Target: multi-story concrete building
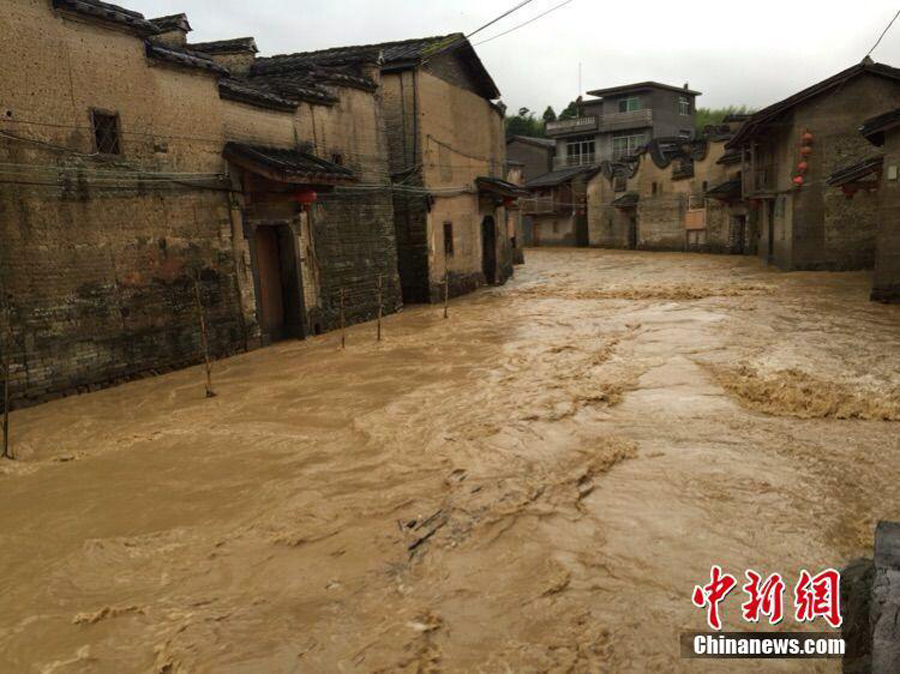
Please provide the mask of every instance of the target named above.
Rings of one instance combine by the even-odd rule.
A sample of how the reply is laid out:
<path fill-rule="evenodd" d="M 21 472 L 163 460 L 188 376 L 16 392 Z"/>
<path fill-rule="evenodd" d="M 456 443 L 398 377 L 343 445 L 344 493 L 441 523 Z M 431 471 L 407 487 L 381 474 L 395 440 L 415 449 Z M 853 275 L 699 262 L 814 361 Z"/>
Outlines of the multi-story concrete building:
<path fill-rule="evenodd" d="M 701 94 L 688 86 L 676 87 L 651 81 L 628 85 L 594 90 L 587 93 L 598 98 L 589 99 L 581 103 L 578 117 L 546 124 L 546 134 L 557 142 L 554 169 L 597 165 L 604 161 L 619 160 L 635 154 L 637 150 L 655 139 L 666 138 L 692 139 L 695 135 L 696 99 Z"/>

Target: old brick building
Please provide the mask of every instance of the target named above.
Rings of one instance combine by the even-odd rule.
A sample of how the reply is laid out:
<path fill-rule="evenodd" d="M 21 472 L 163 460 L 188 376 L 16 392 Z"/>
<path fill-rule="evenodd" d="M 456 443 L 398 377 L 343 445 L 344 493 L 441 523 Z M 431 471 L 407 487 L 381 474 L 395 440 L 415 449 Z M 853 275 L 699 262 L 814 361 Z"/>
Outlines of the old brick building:
<path fill-rule="evenodd" d="M 251 38 L 191 45 L 185 40 L 191 26 L 183 14 L 150 21 L 137 13 L 93 0 L 22 0 L 4 7 L 2 53 L 7 64 L 0 77 L 4 98 L 0 112 L 0 287 L 11 317 L 14 399 L 38 400 L 196 362 L 201 358 L 195 287 L 199 289 L 214 354 L 221 355 L 254 347 L 282 337 L 308 335 L 337 325 L 340 289 L 345 291 L 349 321 L 366 319 L 377 313 L 379 280 L 387 312 L 401 305 L 379 70 L 315 68 L 274 77 L 254 71 L 256 44 Z"/>
<path fill-rule="evenodd" d="M 575 246 L 586 247 L 588 243 L 588 228 L 586 186 L 589 180 L 600 169 L 590 166 L 582 166 L 549 172 L 526 183 L 531 196 L 523 202 L 526 215 L 530 216 L 531 234 L 530 245 L 537 247 L 558 246 Z"/>
<path fill-rule="evenodd" d="M 758 255 L 785 270 L 846 270 L 871 268 L 875 261 L 877 226 L 877 200 L 875 194 L 863 193 L 851 200 L 826 184 L 826 179 L 843 166 L 871 154 L 871 148 L 858 131 L 864 120 L 872 115 L 895 108 L 900 91 L 900 70 L 867 60 L 754 114 L 728 145 L 742 153 L 743 195 L 750 209 L 750 227 L 758 236 Z"/>
<path fill-rule="evenodd" d="M 839 189 L 842 196 L 850 202 L 860 198 L 877 201 L 877 233 L 872 298 L 875 302 L 900 303 L 900 216 L 900 128 L 900 109 L 893 109 L 885 113 L 866 120 L 860 129 L 861 135 L 873 145 L 870 155 L 843 166 L 829 177 L 828 182 L 831 187 Z"/>
<path fill-rule="evenodd" d="M 469 42 L 460 34 L 278 56 L 261 60 L 255 71 L 261 75 L 272 75 L 300 67 L 360 68 L 381 71 L 383 104 L 387 127 L 391 177 L 394 181 L 393 201 L 400 275 L 405 302 L 427 302 L 442 299 L 445 280 L 454 296 L 488 283 L 503 283 L 512 273 L 512 242 L 506 231 L 506 209 L 521 193 L 520 189 L 506 181 L 506 158 L 502 110 L 492 102 L 500 93 Z"/>
<path fill-rule="evenodd" d="M 741 118 L 732 118 L 721 125 L 707 128 L 702 136 L 694 140 L 673 137 L 655 139 L 632 155 L 616 162 L 605 162 L 588 185 L 588 217 L 590 245 L 598 247 L 708 252 L 743 252 L 746 244 L 746 213 L 740 198 L 740 166 L 736 164 L 734 154 L 726 151 L 725 145 L 741 122 Z"/>

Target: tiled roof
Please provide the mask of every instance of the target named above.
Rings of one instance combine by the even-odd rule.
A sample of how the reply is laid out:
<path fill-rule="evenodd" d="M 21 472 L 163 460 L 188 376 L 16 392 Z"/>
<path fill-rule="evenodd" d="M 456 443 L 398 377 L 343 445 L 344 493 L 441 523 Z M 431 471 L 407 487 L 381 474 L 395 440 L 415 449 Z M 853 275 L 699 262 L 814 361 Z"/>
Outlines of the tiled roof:
<path fill-rule="evenodd" d="M 204 53 L 157 43 L 147 42 L 146 49 L 148 57 L 178 66 L 202 70 L 219 75 L 228 75 L 228 71 L 217 63 Z"/>
<path fill-rule="evenodd" d="M 514 141 L 518 141 L 540 147 L 544 149 L 555 149 L 557 142 L 551 139 L 516 135 L 508 137 L 506 142 L 508 144 Z"/>
<path fill-rule="evenodd" d="M 178 14 L 154 18 L 149 20 L 162 32 L 166 32 L 178 29 L 187 32 L 191 32 L 192 30 L 185 13 Z"/>
<path fill-rule="evenodd" d="M 328 88 L 308 77 L 306 73 L 296 75 L 264 76 L 251 76 L 250 81 L 255 87 L 263 89 L 286 99 L 296 101 L 303 101 L 316 104 L 331 105 L 340 100 Z"/>
<path fill-rule="evenodd" d="M 448 35 L 356 46 L 340 47 L 308 52 L 279 55 L 258 60 L 254 66 L 254 74 L 267 75 L 284 73 L 312 65 L 327 66 L 340 66 L 366 64 L 379 64 L 386 70 L 414 67 L 422 64 L 435 55 L 452 49 L 470 63 L 474 75 L 481 85 L 483 95 L 490 99 L 500 98 L 499 91 L 472 46 L 461 32 Z"/>
<path fill-rule="evenodd" d="M 264 72 L 276 72 L 291 69 L 301 64 L 340 65 L 351 64 L 363 62 L 378 63 L 380 57 L 385 65 L 393 65 L 402 62 L 418 62 L 423 58 L 466 38 L 460 33 L 450 35 L 364 45 L 339 47 L 307 52 L 279 55 L 260 60 L 258 67 Z"/>
<path fill-rule="evenodd" d="M 742 160 L 742 151 L 738 148 L 726 150 L 717 162 L 717 164 L 724 165 L 728 165 L 740 163 Z"/>
<path fill-rule="evenodd" d="M 219 81 L 219 92 L 221 98 L 272 109 L 288 111 L 294 111 L 297 107 L 297 103 L 291 100 L 282 97 L 250 81 L 231 78 L 226 78 Z"/>
<path fill-rule="evenodd" d="M 637 193 L 630 192 L 623 195 L 612 201 L 612 206 L 619 208 L 631 208 L 636 206 L 639 202 L 640 198 Z"/>
<path fill-rule="evenodd" d="M 724 201 L 728 201 L 741 198 L 742 192 L 741 178 L 734 178 L 709 189 L 706 193 L 708 197 Z"/>
<path fill-rule="evenodd" d="M 581 174 L 586 174 L 596 172 L 599 168 L 587 166 L 579 166 L 553 171 L 537 177 L 527 182 L 525 186 L 529 189 L 556 186 L 568 181 Z"/>
<path fill-rule="evenodd" d="M 881 171 L 883 164 L 883 155 L 872 155 L 848 165 L 843 166 L 829 176 L 826 181 L 830 186 L 839 187 L 859 180 Z"/>
<path fill-rule="evenodd" d="M 261 172 L 268 177 L 288 183 L 313 184 L 321 181 L 327 184 L 353 182 L 355 178 L 352 172 L 348 169 L 319 158 L 311 154 L 294 149 L 284 149 L 256 146 L 233 142 L 228 142 L 222 154 L 227 158 L 251 170 Z"/>
<path fill-rule="evenodd" d="M 801 91 L 752 115 L 726 147 L 737 147 L 747 142 L 757 135 L 763 126 L 791 108 L 825 92 L 833 89 L 862 74 L 869 74 L 900 81 L 900 70 L 884 64 L 876 63 L 867 57 L 867 59 L 831 77 Z"/>
<path fill-rule="evenodd" d="M 521 196 L 528 196 L 528 191 L 519 186 L 501 179 L 490 177 L 477 177 L 476 184 L 479 190 L 498 194 L 504 197 L 509 197 L 513 198 Z"/>
<path fill-rule="evenodd" d="M 139 13 L 119 6 L 95 0 L 52 0 L 53 7 L 59 9 L 76 13 L 88 17 L 129 27 L 144 35 L 150 35 L 158 32 L 156 26 Z"/>
<path fill-rule="evenodd" d="M 860 133 L 868 140 L 875 145 L 880 146 L 884 144 L 884 132 L 900 125 L 900 108 L 893 110 L 869 119 L 865 121 L 860 129 Z"/>
<path fill-rule="evenodd" d="M 247 52 L 257 53 L 258 49 L 254 37 L 242 37 L 224 40 L 189 44 L 188 47 L 193 50 L 203 52 L 209 54 L 229 54 Z"/>

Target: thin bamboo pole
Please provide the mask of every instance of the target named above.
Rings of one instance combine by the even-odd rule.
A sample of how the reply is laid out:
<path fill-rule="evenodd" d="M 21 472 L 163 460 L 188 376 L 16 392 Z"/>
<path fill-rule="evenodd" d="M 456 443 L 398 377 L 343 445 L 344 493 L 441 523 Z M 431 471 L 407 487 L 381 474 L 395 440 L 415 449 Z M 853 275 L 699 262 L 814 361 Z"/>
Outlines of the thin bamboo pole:
<path fill-rule="evenodd" d="M 345 292 L 344 288 L 341 288 L 340 295 L 340 316 L 341 338 L 341 350 L 346 349 L 346 334 L 345 311 Z"/>
<path fill-rule="evenodd" d="M 201 341 L 204 354 L 206 377 L 206 398 L 215 398 L 217 393 L 213 392 L 211 374 L 212 366 L 209 354 L 208 337 L 208 333 L 200 291 L 198 279 L 194 278 L 194 283 L 195 297 L 198 315 L 201 331 Z"/>
<path fill-rule="evenodd" d="M 449 273 L 446 273 L 444 281 L 444 319 L 449 319 Z"/>
<path fill-rule="evenodd" d="M 10 388 L 11 359 L 12 345 L 12 334 L 10 320 L 10 313 L 7 301 L 4 297 L 3 308 L 3 375 L 4 379 L 3 402 L 3 436 L 2 453 L 0 457 L 12 460 L 15 459 L 10 448 L 10 407 L 11 403 Z"/>
<path fill-rule="evenodd" d="M 377 332 L 377 341 L 381 343 L 382 339 L 383 298 L 383 275 L 378 275 L 378 309 Z"/>

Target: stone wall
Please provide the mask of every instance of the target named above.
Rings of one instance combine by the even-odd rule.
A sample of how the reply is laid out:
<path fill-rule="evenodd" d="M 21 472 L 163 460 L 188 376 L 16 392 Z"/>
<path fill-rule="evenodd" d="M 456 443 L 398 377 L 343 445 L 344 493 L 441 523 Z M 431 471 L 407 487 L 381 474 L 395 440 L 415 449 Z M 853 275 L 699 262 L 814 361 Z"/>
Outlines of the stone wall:
<path fill-rule="evenodd" d="M 484 255 L 482 231 L 488 222 L 494 222 L 497 266 L 496 282 L 505 282 L 513 273 L 512 243 L 507 230 L 507 211 L 496 200 L 478 194 L 474 181 L 479 177 L 506 178 L 506 155 L 502 116 L 490 102 L 477 93 L 477 87 L 458 56 L 451 52 L 430 61 L 426 69 L 384 73 L 383 97 L 392 171 L 404 187 L 429 189 L 428 195 L 395 191 L 394 204 L 397 253 L 403 297 L 406 302 L 433 302 L 442 300 L 444 279 L 449 281 L 451 293 L 455 295 L 467 293 L 486 283 L 482 265 Z M 444 240 L 445 224 L 452 232 L 452 254 L 446 254 Z"/>
<path fill-rule="evenodd" d="M 884 149 L 885 154 L 883 178 L 878 195 L 879 203 L 879 223 L 874 284 L 872 298 L 878 301 L 889 302 L 900 302 L 900 180 L 896 179 L 900 171 L 900 133 L 893 131 L 886 133 Z"/>
<path fill-rule="evenodd" d="M 340 292 L 345 292 L 347 323 L 373 318 L 378 312 L 378 278 L 382 279 L 384 312 L 401 307 L 386 131 L 380 94 L 353 88 L 335 88 L 339 101 L 331 106 L 302 104 L 295 114 L 220 99 L 214 74 L 165 65 L 147 58 L 141 37 L 108 25 L 63 17 L 41 0 L 23 0 L 4 10 L 8 28 L 0 54 L 23 67 L 0 70 L 0 88 L 5 92 L 0 117 L 0 289 L 9 297 L 14 335 L 12 388 L 16 404 L 39 401 L 197 362 L 202 359 L 194 280 L 198 278 L 214 357 L 256 347 L 264 342 L 258 319 L 254 250 L 246 236 L 259 214 L 246 202 L 243 173 L 223 160 L 221 151 L 228 140 L 281 148 L 302 146 L 329 160 L 336 155 L 357 175 L 359 188 L 324 195 L 306 214 L 297 203 L 281 202 L 277 216 L 289 222 L 303 280 L 305 334 L 333 329 L 340 323 Z M 95 156 L 91 121 L 92 108 L 119 114 L 122 155 Z"/>
<path fill-rule="evenodd" d="M 24 0 L 4 9 L 7 28 L 0 50 L 7 63 L 22 64 L 0 72 L 0 89 L 5 91 L 0 158 L 7 168 L 0 175 L 0 283 L 9 297 L 14 337 L 12 391 L 17 405 L 39 401 L 201 361 L 202 357 L 194 280 L 198 282 L 208 319 L 213 354 L 222 355 L 245 349 L 259 338 L 254 312 L 242 310 L 230 199 L 221 154 L 223 143 L 222 112 L 215 78 L 205 73 L 159 67 L 147 61 L 142 40 L 125 32 L 62 18 L 47 3 Z M 95 157 L 90 110 L 112 111 L 120 116 L 121 156 Z M 179 173 L 182 180 L 160 180 L 160 173 Z"/>

